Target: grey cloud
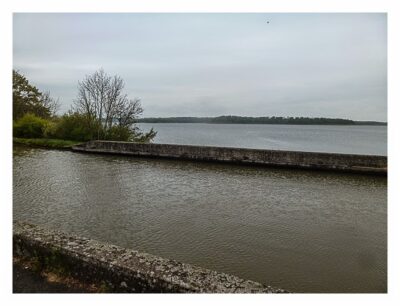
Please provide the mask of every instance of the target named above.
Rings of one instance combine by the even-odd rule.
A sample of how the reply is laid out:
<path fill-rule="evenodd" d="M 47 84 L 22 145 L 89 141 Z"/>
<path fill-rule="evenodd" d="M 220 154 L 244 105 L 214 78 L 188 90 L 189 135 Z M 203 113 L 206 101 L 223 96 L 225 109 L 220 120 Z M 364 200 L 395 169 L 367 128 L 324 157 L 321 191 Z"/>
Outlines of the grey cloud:
<path fill-rule="evenodd" d="M 387 68 L 386 14 L 348 14 L 14 14 L 14 67 L 24 73 L 35 84 L 43 90 L 50 90 L 63 104 L 62 112 L 69 108 L 76 94 L 77 81 L 102 66 L 109 74 L 119 74 L 126 81 L 126 91 L 133 97 L 141 97 L 146 116 L 211 116 L 225 114 L 248 115 L 291 115 L 341 117 L 362 120 L 387 120 L 386 72 Z"/>

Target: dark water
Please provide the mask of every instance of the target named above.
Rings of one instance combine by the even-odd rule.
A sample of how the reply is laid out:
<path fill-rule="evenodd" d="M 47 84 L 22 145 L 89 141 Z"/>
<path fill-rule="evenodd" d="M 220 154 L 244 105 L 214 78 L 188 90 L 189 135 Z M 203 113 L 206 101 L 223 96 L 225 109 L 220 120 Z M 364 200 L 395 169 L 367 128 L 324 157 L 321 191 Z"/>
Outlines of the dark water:
<path fill-rule="evenodd" d="M 387 155 L 387 126 L 341 126 L 285 125 L 264 125 L 242 124 L 183 124 L 179 123 L 157 124 L 143 123 L 139 125 L 145 132 L 153 126 L 158 133 L 155 139 L 155 143 L 187 144 L 253 148 L 302 151 L 359 154 Z"/>
<path fill-rule="evenodd" d="M 238 166 L 112 156 L 92 155 L 71 152 L 21 148 L 15 147 L 13 168 L 14 218 L 28 221 L 72 233 L 225 272 L 297 292 L 386 292 L 387 213 L 386 178 L 378 177 Z"/>

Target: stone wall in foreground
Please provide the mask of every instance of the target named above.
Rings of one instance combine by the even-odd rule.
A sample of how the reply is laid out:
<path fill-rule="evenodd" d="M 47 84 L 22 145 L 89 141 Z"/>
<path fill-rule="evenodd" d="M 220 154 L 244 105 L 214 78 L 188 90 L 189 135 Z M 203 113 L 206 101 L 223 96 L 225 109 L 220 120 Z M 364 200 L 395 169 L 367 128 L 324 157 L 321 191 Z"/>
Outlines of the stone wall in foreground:
<path fill-rule="evenodd" d="M 98 153 L 120 154 L 149 157 L 182 159 L 202 161 L 209 161 L 224 162 L 270 166 L 300 168 L 323 170 L 342 171 L 362 173 L 387 174 L 387 156 L 344 154 L 325 153 L 269 150 L 202 146 L 159 144 L 144 144 L 128 142 L 104 141 L 91 141 L 73 147 L 74 151 Z"/>
<path fill-rule="evenodd" d="M 94 240 L 85 238 L 68 235 L 23 222 L 14 222 L 13 233 L 13 252 L 15 257 L 21 257 L 36 260 L 43 269 L 48 269 L 72 276 L 84 282 L 101 284 L 106 287 L 108 292 L 128 292 L 183 293 L 279 293 L 286 291 L 261 284 L 253 281 L 241 279 L 235 276 L 222 273 L 136 251 L 98 242 Z"/>

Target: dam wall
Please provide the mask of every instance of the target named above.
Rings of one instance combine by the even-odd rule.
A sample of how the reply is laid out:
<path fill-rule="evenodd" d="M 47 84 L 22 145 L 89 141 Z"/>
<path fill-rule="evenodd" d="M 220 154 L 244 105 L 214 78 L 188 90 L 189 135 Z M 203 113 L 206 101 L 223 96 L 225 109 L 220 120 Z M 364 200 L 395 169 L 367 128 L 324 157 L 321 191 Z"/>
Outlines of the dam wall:
<path fill-rule="evenodd" d="M 268 286 L 249 280 L 245 280 L 235 276 L 214 271 L 137 251 L 99 242 L 91 239 L 69 235 L 56 231 L 50 230 L 24 222 L 13 222 L 13 257 L 22 258 L 34 261 L 41 270 L 60 271 L 65 275 L 75 278 L 86 284 L 99 284 L 107 289 L 106 292 L 131 293 L 236 293 L 282 293 L 286 291 Z"/>
<path fill-rule="evenodd" d="M 342 171 L 359 173 L 380 174 L 387 175 L 387 156 L 328 153 L 306 152 L 275 150 L 269 150 L 238 148 L 224 147 L 201 146 L 166 144 L 148 144 L 128 142 L 108 141 L 90 141 L 73 147 L 74 151 L 93 153 L 121 154 L 142 157 L 184 159 L 188 160 L 221 162 L 266 166 L 300 168 L 318 170 Z"/>

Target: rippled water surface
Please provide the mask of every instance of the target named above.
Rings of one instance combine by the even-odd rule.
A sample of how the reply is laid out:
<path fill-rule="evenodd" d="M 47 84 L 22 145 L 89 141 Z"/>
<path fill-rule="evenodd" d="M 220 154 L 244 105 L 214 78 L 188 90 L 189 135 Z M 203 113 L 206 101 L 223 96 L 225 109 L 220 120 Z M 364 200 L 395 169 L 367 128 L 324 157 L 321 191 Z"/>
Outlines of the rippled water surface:
<path fill-rule="evenodd" d="M 152 126 L 158 133 L 155 139 L 156 143 L 204 145 L 266 149 L 338 153 L 359 154 L 387 155 L 387 126 L 366 126 L 290 125 L 228 124 L 193 124 L 171 123 L 161 124 L 145 123 L 141 123 L 140 127 L 147 132 Z"/>
<path fill-rule="evenodd" d="M 112 156 L 92 155 L 69 152 L 15 147 L 13 167 L 14 218 L 27 221 L 68 232 L 229 273 L 297 292 L 386 292 L 387 181 L 385 177 L 379 177 L 277 169 Z"/>

